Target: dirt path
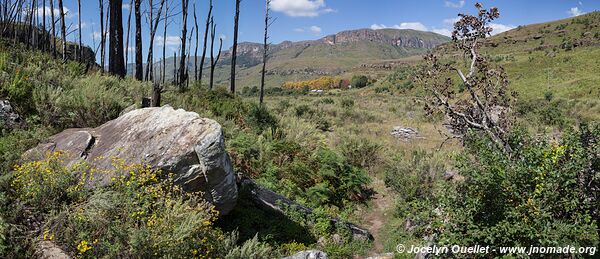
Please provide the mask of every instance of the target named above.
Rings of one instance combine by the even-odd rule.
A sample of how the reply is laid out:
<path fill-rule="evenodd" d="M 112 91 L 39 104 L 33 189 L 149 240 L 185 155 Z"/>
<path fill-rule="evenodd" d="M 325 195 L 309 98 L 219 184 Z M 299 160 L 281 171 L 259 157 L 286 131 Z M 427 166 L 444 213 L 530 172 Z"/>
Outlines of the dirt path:
<path fill-rule="evenodd" d="M 371 186 L 375 192 L 372 202 L 372 208 L 365 216 L 365 220 L 366 226 L 374 238 L 374 245 L 368 255 L 374 255 L 380 253 L 389 252 L 387 251 L 383 251 L 384 240 L 382 240 L 382 227 L 384 226 L 387 215 L 394 204 L 393 196 L 390 195 L 391 192 L 385 187 L 384 181 L 378 178 L 374 177 Z"/>

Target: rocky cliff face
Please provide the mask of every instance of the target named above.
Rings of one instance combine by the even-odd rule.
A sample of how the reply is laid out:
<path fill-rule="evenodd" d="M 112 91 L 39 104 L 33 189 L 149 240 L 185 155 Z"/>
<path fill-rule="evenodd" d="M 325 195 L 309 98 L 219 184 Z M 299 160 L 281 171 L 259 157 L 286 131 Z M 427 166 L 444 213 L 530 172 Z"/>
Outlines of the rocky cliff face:
<path fill-rule="evenodd" d="M 419 32 L 411 30 L 398 30 L 390 29 L 382 30 L 362 29 L 360 30 L 354 30 L 341 32 L 334 35 L 330 35 L 323 38 L 319 41 L 326 44 L 333 45 L 365 41 L 376 42 L 398 47 L 411 48 L 431 49 L 439 45 L 448 41 L 445 37 L 441 37 L 435 34 L 426 32 Z"/>
<path fill-rule="evenodd" d="M 422 49 L 432 49 L 439 45 L 448 42 L 450 38 L 430 32 L 424 32 L 412 30 L 386 29 L 380 30 L 364 29 L 344 31 L 336 34 L 327 36 L 317 40 L 311 41 L 305 41 L 297 42 L 285 41 L 279 44 L 275 44 L 270 46 L 271 53 L 294 47 L 302 47 L 314 45 L 331 45 L 348 44 L 362 42 L 374 42 L 388 45 L 396 47 Z M 262 59 L 263 51 L 263 45 L 259 43 L 243 42 L 238 45 L 238 54 L 247 58 Z M 223 58 L 227 59 L 231 57 L 231 49 L 223 53 Z"/>

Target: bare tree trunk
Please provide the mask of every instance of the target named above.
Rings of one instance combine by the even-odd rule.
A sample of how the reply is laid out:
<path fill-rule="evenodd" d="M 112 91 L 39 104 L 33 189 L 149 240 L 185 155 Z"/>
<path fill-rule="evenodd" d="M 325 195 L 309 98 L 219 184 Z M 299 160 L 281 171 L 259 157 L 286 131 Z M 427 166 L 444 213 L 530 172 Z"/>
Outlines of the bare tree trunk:
<path fill-rule="evenodd" d="M 141 0 L 135 0 L 135 20 L 136 24 L 135 47 L 135 52 L 136 56 L 135 65 L 135 79 L 141 81 L 143 78 L 143 71 L 142 42 L 141 19 Z"/>
<path fill-rule="evenodd" d="M 189 0 L 182 0 L 182 24 L 181 47 L 181 52 L 179 76 L 179 90 L 183 90 L 185 83 L 187 80 L 186 52 L 187 30 L 187 24 L 188 12 Z"/>
<path fill-rule="evenodd" d="M 263 50 L 263 61 L 261 75 L 261 82 L 260 91 L 259 104 L 262 105 L 264 101 L 264 92 L 265 78 L 266 66 L 268 55 L 268 51 L 269 47 L 268 42 L 268 29 L 270 26 L 270 19 L 269 15 L 270 5 L 271 0 L 266 0 L 265 19 L 265 29 L 264 33 Z"/>
<path fill-rule="evenodd" d="M 210 89 L 213 89 L 214 83 L 214 71 L 221 54 L 222 46 L 223 41 L 222 38 L 219 38 L 220 42 L 219 50 L 216 59 L 214 57 L 214 41 L 216 34 L 216 25 L 213 18 L 211 18 L 211 25 L 212 23 L 211 30 L 211 54 L 210 75 Z"/>
<path fill-rule="evenodd" d="M 192 28 L 188 41 L 188 45 L 189 47 L 187 53 L 188 58 L 190 57 L 191 53 L 192 39 L 196 29 Z M 189 62 L 186 62 L 186 82 L 185 84 L 187 89 L 189 86 L 189 80 Z"/>
<path fill-rule="evenodd" d="M 150 39 L 148 55 L 147 62 L 147 68 L 145 77 L 147 81 L 152 81 L 153 79 L 153 66 L 152 62 L 153 58 L 153 49 L 154 39 L 160 19 L 161 14 L 165 1 L 166 0 L 161 0 L 160 6 L 157 13 L 156 17 L 153 21 L 152 10 L 150 13 L 151 22 L 150 27 Z M 152 22 L 154 22 L 154 25 L 152 25 Z"/>
<path fill-rule="evenodd" d="M 174 52 L 174 59 L 173 64 L 174 68 L 173 73 L 174 77 L 173 75 L 173 82 L 176 86 L 177 84 L 177 70 L 178 72 L 177 67 L 177 52 Z"/>
<path fill-rule="evenodd" d="M 100 14 L 99 12 L 100 18 L 100 64 L 102 73 L 104 73 L 105 69 L 105 43 L 104 22 L 104 0 L 99 0 L 99 4 Z"/>
<path fill-rule="evenodd" d="M 62 52 L 63 50 L 62 57 L 63 61 L 66 61 L 67 57 L 67 47 L 66 30 L 66 26 L 64 12 L 63 4 L 63 0 L 58 0 L 60 17 L 61 19 L 61 27 L 62 47 Z"/>
<path fill-rule="evenodd" d="M 162 84 L 164 85 L 166 82 L 166 43 L 167 33 L 169 9 L 169 4 L 167 0 L 165 7 L 165 11 L 163 20 L 164 24 L 163 36 L 162 57 Z"/>
<path fill-rule="evenodd" d="M 42 50 L 45 51 L 47 50 L 47 37 L 46 18 L 46 0 L 43 0 L 42 19 L 44 20 L 42 21 L 43 31 L 42 46 Z"/>
<path fill-rule="evenodd" d="M 194 10 L 194 19 L 196 34 L 196 38 L 195 53 L 194 58 L 195 56 L 194 67 L 194 79 L 196 83 L 198 80 L 198 54 L 199 36 L 200 32 L 199 31 L 199 27 L 197 17 L 197 12 L 196 5 L 195 1 L 193 6 Z"/>
<path fill-rule="evenodd" d="M 78 26 L 79 36 L 78 53 L 77 55 L 79 63 L 80 62 L 82 62 L 82 55 L 83 51 L 82 47 L 82 38 L 81 19 L 81 0 L 77 0 L 78 6 Z"/>
<path fill-rule="evenodd" d="M 32 0 L 30 6 L 30 8 L 28 14 L 29 15 L 28 20 L 29 20 L 28 23 L 27 37 L 30 37 L 26 42 L 28 48 L 31 47 L 33 47 L 34 44 L 33 39 L 33 21 L 35 6 L 35 0 Z"/>
<path fill-rule="evenodd" d="M 235 88 L 236 70 L 237 50 L 238 32 L 239 24 L 240 4 L 241 0 L 236 0 L 236 11 L 234 19 L 234 28 L 233 43 L 231 61 L 231 70 L 230 89 L 231 93 L 235 94 Z"/>
<path fill-rule="evenodd" d="M 54 58 L 58 57 L 57 56 L 56 47 L 56 37 L 55 24 L 54 5 L 54 0 L 50 0 L 51 17 L 51 21 L 52 39 L 52 53 Z"/>
<path fill-rule="evenodd" d="M 210 27 L 211 37 L 210 58 L 210 73 L 209 88 L 212 89 L 213 89 L 213 74 L 214 54 L 214 42 L 216 26 L 214 23 L 214 19 L 215 18 L 211 17 Z"/>
<path fill-rule="evenodd" d="M 129 50 L 130 30 L 130 26 L 132 13 L 133 7 L 133 0 L 130 0 L 129 9 L 129 11 L 127 23 L 126 41 L 125 48 L 125 62 L 126 70 L 128 70 L 129 64 Z M 128 74 L 128 73 L 129 72 L 125 73 Z"/>
<path fill-rule="evenodd" d="M 109 54 L 109 73 L 117 76 L 124 79 L 126 73 L 124 64 L 123 41 L 122 0 L 109 0 L 110 19 L 109 34 L 110 39 Z"/>
<path fill-rule="evenodd" d="M 209 3 L 210 4 L 209 9 L 208 15 L 207 17 L 205 30 L 203 44 L 203 50 L 200 65 L 198 77 L 199 79 L 199 86 L 201 86 L 203 73 L 203 69 L 205 61 L 207 45 L 208 38 L 208 34 L 210 29 L 210 23 L 212 15 L 212 8 L 213 10 L 212 0 L 210 0 Z"/>

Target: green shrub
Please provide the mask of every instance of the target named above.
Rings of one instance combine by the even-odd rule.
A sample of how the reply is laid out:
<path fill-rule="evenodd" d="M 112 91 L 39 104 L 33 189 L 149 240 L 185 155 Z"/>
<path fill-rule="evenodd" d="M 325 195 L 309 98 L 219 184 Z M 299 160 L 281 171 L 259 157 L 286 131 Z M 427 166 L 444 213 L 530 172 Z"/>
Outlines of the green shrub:
<path fill-rule="evenodd" d="M 270 113 L 268 109 L 264 106 L 253 104 L 250 108 L 247 117 L 246 121 L 249 123 L 252 128 L 256 129 L 260 132 L 266 129 L 270 129 L 273 131 L 278 128 L 278 122 L 275 116 Z"/>
<path fill-rule="evenodd" d="M 256 259 L 269 258 L 273 258 L 273 252 L 271 247 L 267 244 L 263 243 L 258 240 L 258 235 L 256 235 L 251 239 L 245 241 L 241 246 L 235 247 L 225 256 L 225 259 Z"/>
<path fill-rule="evenodd" d="M 410 202 L 421 199 L 430 199 L 433 194 L 433 185 L 440 179 L 444 172 L 445 166 L 445 161 L 436 154 L 421 150 L 416 150 L 404 156 L 399 155 L 393 157 L 391 162 L 387 163 L 385 170 L 385 182 L 387 186 L 392 188 L 397 193 L 400 200 L 404 202 Z"/>
<path fill-rule="evenodd" d="M 356 138 L 348 137 L 341 145 L 340 149 L 342 153 L 348 160 L 348 162 L 354 166 L 364 168 L 371 168 L 378 164 L 379 164 L 381 158 L 379 153 L 383 147 L 379 144 L 375 143 L 363 138 L 358 139 Z"/>
<path fill-rule="evenodd" d="M 598 228 L 599 216 L 597 212 L 600 202 L 594 190 L 600 186 L 598 175 L 600 163 L 600 125 L 592 126 L 582 125 L 581 130 L 568 130 L 559 143 L 552 143 L 542 140 L 533 139 L 521 131 L 514 132 L 511 140 L 514 150 L 510 158 L 496 149 L 485 139 L 474 137 L 467 142 L 467 152 L 460 158 L 459 170 L 466 180 L 456 185 L 446 186 L 440 196 L 438 220 L 434 225 L 439 234 L 438 239 L 439 244 L 506 246 L 545 246 L 570 245 L 576 247 L 597 247 L 600 243 Z"/>
<path fill-rule="evenodd" d="M 315 112 L 313 109 L 308 106 L 308 105 L 303 104 L 295 107 L 295 115 L 298 117 L 302 117 L 306 115 L 309 117 L 311 117 Z"/>
<path fill-rule="evenodd" d="M 351 80 L 350 84 L 351 84 L 353 88 L 362 88 L 367 86 L 369 82 L 369 80 L 367 76 L 361 75 L 354 75 Z"/>
<path fill-rule="evenodd" d="M 348 109 L 353 107 L 355 103 L 354 104 L 354 100 L 345 98 L 346 99 L 342 99 L 341 104 L 342 107 Z"/>

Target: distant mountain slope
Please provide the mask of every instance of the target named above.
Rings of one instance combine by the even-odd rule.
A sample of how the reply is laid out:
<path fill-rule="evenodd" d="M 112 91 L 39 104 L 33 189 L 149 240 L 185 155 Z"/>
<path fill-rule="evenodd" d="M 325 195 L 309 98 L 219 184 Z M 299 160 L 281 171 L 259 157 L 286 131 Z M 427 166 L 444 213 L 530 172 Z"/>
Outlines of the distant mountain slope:
<path fill-rule="evenodd" d="M 270 46 L 269 54 L 267 86 L 278 86 L 289 80 L 300 80 L 317 77 L 321 75 L 338 75 L 363 64 L 383 60 L 396 59 L 421 54 L 439 45 L 450 41 L 448 37 L 430 32 L 424 32 L 412 30 L 385 29 L 380 30 L 361 29 L 345 31 L 316 40 L 296 42 L 287 41 Z M 240 87 L 258 85 L 260 76 L 263 48 L 262 44 L 245 42 L 239 44 L 238 49 L 238 79 Z M 216 84 L 227 84 L 229 67 L 231 60 L 231 55 L 229 50 L 223 53 L 216 72 Z M 167 79 L 171 79 L 173 74 L 174 58 L 167 58 Z M 190 70 L 193 71 L 194 57 L 190 57 Z M 208 73 L 204 73 L 204 77 L 208 77 Z"/>

